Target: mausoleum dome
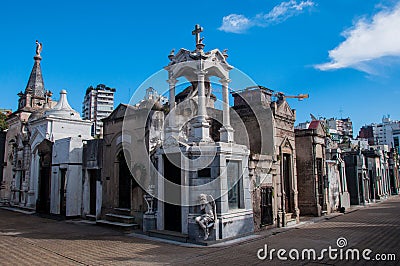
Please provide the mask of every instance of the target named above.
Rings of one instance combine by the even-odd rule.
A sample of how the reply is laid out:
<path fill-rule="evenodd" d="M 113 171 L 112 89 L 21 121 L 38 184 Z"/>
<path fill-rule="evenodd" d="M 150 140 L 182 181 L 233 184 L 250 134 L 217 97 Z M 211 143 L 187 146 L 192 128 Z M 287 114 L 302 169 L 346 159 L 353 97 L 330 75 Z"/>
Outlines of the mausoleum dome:
<path fill-rule="evenodd" d="M 54 117 L 67 119 L 76 120 L 81 120 L 80 114 L 76 111 L 72 109 L 68 102 L 67 98 L 67 94 L 66 90 L 61 90 L 60 94 L 60 98 L 58 102 L 52 109 L 48 110 L 44 113 L 44 117 Z"/>

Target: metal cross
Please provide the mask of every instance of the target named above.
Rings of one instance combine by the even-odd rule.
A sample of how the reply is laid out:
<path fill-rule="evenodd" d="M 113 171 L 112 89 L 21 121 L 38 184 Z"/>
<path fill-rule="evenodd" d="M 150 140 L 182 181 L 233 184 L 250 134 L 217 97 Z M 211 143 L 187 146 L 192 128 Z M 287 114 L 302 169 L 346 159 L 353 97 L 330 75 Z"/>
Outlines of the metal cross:
<path fill-rule="evenodd" d="M 195 28 L 192 32 L 193 33 L 191 34 L 196 36 L 196 45 L 200 43 L 201 43 L 200 34 L 202 31 L 203 33 L 203 27 L 201 27 L 198 23 L 197 25 L 196 23 Z"/>

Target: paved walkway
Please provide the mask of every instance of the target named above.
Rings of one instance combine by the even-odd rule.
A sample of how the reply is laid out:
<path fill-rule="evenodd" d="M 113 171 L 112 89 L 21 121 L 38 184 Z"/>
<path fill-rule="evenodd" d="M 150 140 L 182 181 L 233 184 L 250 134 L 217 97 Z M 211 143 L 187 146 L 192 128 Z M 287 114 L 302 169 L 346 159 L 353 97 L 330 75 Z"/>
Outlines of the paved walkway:
<path fill-rule="evenodd" d="M 273 249 L 284 249 L 288 252 L 283 255 L 287 257 L 290 250 L 295 248 L 300 251 L 300 259 L 302 249 L 315 249 L 318 258 L 321 250 L 330 246 L 337 249 L 337 238 L 344 237 L 347 241 L 347 246 L 342 248 L 344 259 L 346 250 L 350 248 L 362 251 L 367 248 L 373 250 L 369 257 L 374 260 L 376 254 L 396 254 L 396 261 L 369 261 L 367 265 L 400 265 L 400 197 L 396 197 L 344 215 L 336 215 L 330 219 L 318 219 L 298 227 L 261 232 L 258 238 L 252 238 L 235 244 L 210 247 L 187 247 L 124 235 L 118 232 L 106 228 L 85 224 L 77 224 L 70 221 L 57 221 L 0 209 L 0 265 L 124 265 L 167 264 L 180 265 L 187 264 L 191 265 L 206 264 L 228 265 L 281 264 L 275 250 L 272 261 L 268 258 L 264 260 L 257 259 L 257 252 L 267 244 L 269 251 Z M 295 265 L 318 264 L 339 265 L 356 264 L 365 265 L 367 261 L 341 260 L 330 260 L 326 252 L 323 259 L 309 262 L 309 260 L 289 261 L 284 262 Z M 291 251 L 291 255 L 295 256 L 296 252 Z M 261 257 L 265 252 L 260 252 Z"/>

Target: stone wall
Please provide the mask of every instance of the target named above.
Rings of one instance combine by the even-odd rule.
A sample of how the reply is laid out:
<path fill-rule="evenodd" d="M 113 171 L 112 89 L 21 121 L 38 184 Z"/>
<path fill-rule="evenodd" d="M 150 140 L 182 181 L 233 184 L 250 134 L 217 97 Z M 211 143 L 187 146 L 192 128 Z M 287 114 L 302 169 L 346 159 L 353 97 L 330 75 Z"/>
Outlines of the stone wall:
<path fill-rule="evenodd" d="M 350 196 L 350 201 L 351 205 L 358 205 L 362 203 L 363 203 L 362 195 L 363 193 L 362 183 L 360 182 L 359 178 L 363 178 L 358 176 L 359 172 L 358 161 L 362 158 L 356 153 L 344 153 L 343 158 L 345 162 L 345 169 L 348 189 Z"/>
<path fill-rule="evenodd" d="M 299 206 L 300 210 L 303 215 L 316 215 L 317 213 L 316 206 L 317 202 L 316 193 L 316 186 L 315 159 L 313 155 L 313 136 L 297 136 L 296 139 L 297 163 L 298 178 Z"/>
<path fill-rule="evenodd" d="M 245 133 L 235 129 L 235 140 L 242 144 L 247 145 L 250 150 L 249 170 L 250 174 L 254 216 L 254 226 L 256 230 L 269 227 L 262 224 L 261 209 L 260 205 L 261 201 L 261 187 L 271 187 L 273 192 L 272 200 L 273 218 L 273 226 L 285 226 L 290 222 L 299 222 L 299 212 L 297 204 L 297 180 L 294 124 L 296 116 L 295 110 L 291 109 L 287 102 L 283 99 L 276 101 L 271 101 L 272 91 L 265 89 L 255 89 L 233 94 L 235 104 L 233 108 L 240 118 L 240 120 L 245 126 Z M 290 190 L 289 195 L 288 209 L 282 204 L 283 200 L 283 171 L 282 173 L 283 162 L 282 157 L 284 153 L 290 156 L 289 184 Z M 249 141 L 247 144 L 243 141 L 245 136 L 249 136 Z M 232 118 L 232 124 L 235 128 L 236 121 Z"/>
<path fill-rule="evenodd" d="M 323 211 L 329 213 L 331 209 L 328 202 L 329 198 L 326 176 L 325 145 L 325 133 L 321 124 L 317 121 L 313 121 L 308 129 L 298 130 L 295 131 L 296 137 L 296 151 L 297 155 L 296 162 L 297 162 L 299 202 L 299 206 L 300 210 L 303 215 L 311 215 L 320 216 Z M 318 175 L 318 164 L 320 164 L 320 172 Z M 323 186 L 320 189 L 319 186 Z"/>
<path fill-rule="evenodd" d="M 0 187 L 3 180 L 3 171 L 5 162 L 6 162 L 5 158 L 5 154 L 6 136 L 6 132 L 2 131 L 0 133 Z"/>

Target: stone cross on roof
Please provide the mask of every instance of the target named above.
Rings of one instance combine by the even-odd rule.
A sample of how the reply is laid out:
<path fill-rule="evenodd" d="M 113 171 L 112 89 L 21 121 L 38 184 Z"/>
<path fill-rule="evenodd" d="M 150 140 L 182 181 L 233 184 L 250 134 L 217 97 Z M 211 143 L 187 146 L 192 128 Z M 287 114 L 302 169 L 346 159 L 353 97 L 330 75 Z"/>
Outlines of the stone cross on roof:
<path fill-rule="evenodd" d="M 204 38 L 200 38 L 200 33 L 203 32 L 203 27 L 201 27 L 198 23 L 197 25 L 196 23 L 195 28 L 192 32 L 193 33 L 191 34 L 196 36 L 196 45 L 199 44 L 201 44 L 203 39 Z"/>

